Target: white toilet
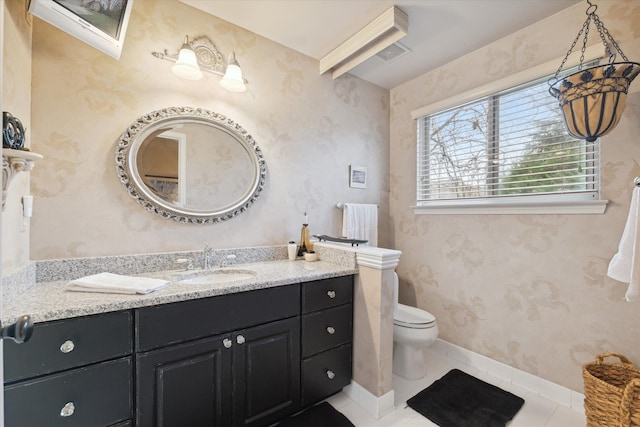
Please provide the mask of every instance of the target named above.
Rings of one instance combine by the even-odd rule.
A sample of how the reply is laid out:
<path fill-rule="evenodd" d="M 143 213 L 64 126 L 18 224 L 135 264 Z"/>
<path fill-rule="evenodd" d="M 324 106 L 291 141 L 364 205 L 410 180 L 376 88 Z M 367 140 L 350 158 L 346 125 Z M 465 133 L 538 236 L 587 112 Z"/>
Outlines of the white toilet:
<path fill-rule="evenodd" d="M 393 373 L 408 379 L 419 379 L 426 375 L 423 350 L 434 342 L 438 335 L 438 329 L 435 317 L 431 314 L 418 308 L 398 303 L 399 283 L 397 273 L 394 272 L 394 325 Z"/>

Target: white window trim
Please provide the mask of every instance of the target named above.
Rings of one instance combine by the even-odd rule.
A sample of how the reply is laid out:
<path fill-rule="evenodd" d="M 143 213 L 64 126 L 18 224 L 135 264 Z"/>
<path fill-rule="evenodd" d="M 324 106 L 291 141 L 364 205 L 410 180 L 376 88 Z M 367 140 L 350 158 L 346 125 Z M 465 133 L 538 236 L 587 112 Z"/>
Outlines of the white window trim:
<path fill-rule="evenodd" d="M 411 116 L 413 120 L 441 111 L 473 101 L 520 85 L 546 76 L 555 73 L 563 58 L 556 59 L 545 63 L 494 81 L 474 89 L 458 94 L 411 111 Z M 602 44 L 589 46 L 585 51 L 584 60 L 585 63 L 598 59 L 604 58 L 604 48 Z M 565 70 L 580 64 L 580 51 L 571 54 L 564 66 Z"/>
<path fill-rule="evenodd" d="M 553 200 L 553 198 L 536 198 L 526 197 L 515 199 L 474 199 L 449 201 L 443 200 L 436 200 L 412 207 L 415 215 L 461 214 L 583 214 L 604 214 L 609 200 L 595 200 L 584 196 L 575 198 L 564 196 L 562 200 Z M 470 102 L 542 77 L 555 72 L 562 58 L 548 62 L 484 85 L 472 90 L 461 93 L 411 111 L 412 120 L 440 111 Z M 588 47 L 585 51 L 584 62 L 588 62 L 604 57 L 604 47 L 600 44 Z M 564 66 L 567 69 L 580 63 L 580 52 L 573 52 Z"/>
<path fill-rule="evenodd" d="M 452 215 L 505 214 L 509 215 L 518 214 L 604 214 L 609 200 L 576 200 L 554 201 L 540 201 L 530 202 L 522 201 L 518 202 L 514 201 L 486 201 L 488 200 L 476 201 L 466 200 L 461 202 L 449 203 L 438 202 L 427 206 L 412 206 L 415 215 L 438 215 L 443 214 Z"/>

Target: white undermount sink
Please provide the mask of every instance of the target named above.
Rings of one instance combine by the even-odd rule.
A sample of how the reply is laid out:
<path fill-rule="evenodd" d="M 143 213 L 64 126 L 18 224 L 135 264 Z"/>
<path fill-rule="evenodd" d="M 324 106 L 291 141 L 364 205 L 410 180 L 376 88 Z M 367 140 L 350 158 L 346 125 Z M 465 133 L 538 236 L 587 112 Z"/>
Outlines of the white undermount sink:
<path fill-rule="evenodd" d="M 255 271 L 246 269 L 218 269 L 209 271 L 197 272 L 188 275 L 176 281 L 178 284 L 205 285 L 226 283 L 253 278 L 258 274 Z"/>

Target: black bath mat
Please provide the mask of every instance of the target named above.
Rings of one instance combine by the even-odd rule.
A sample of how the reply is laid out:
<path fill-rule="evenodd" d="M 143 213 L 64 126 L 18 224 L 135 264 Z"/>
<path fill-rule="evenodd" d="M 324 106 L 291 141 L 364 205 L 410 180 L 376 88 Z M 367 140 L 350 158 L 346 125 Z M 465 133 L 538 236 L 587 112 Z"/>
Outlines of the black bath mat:
<path fill-rule="evenodd" d="M 328 402 L 324 402 L 309 408 L 303 412 L 284 420 L 275 427 L 354 427 L 347 417 L 335 409 Z"/>
<path fill-rule="evenodd" d="M 513 394 L 480 380 L 457 369 L 453 369 L 440 379 L 407 401 L 407 405 L 423 415 L 441 427 L 504 427 L 515 415 L 520 409 L 524 403 L 523 399 Z"/>

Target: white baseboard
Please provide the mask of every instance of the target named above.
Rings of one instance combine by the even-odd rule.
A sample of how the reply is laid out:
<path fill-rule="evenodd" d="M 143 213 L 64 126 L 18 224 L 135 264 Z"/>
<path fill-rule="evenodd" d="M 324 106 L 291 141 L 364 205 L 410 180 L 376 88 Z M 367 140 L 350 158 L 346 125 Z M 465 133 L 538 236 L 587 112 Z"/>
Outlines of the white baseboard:
<path fill-rule="evenodd" d="M 538 394 L 556 403 L 576 410 L 583 411 L 584 394 L 578 392 L 518 369 L 453 344 L 449 343 L 438 338 L 434 344 L 428 348 L 460 362 L 498 377 Z"/>
<path fill-rule="evenodd" d="M 366 410 L 369 414 L 376 418 L 380 418 L 389 413 L 395 409 L 394 398 L 394 392 L 393 390 L 379 397 L 374 395 L 366 389 L 352 380 L 351 384 L 343 388 L 343 392 L 353 401 L 357 403 L 361 407 Z"/>

